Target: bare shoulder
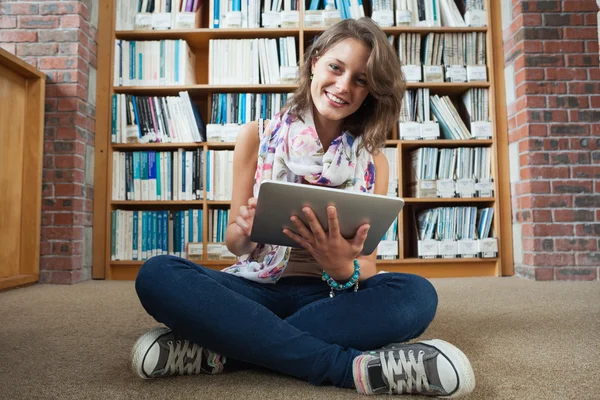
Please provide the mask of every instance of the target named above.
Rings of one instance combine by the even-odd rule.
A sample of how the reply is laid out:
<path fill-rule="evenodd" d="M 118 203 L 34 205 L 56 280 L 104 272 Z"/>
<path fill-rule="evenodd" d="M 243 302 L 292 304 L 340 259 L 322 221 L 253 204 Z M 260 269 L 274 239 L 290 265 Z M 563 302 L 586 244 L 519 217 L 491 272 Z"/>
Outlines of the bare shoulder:
<path fill-rule="evenodd" d="M 240 130 L 236 139 L 235 149 L 237 153 L 252 154 L 256 154 L 260 143 L 258 131 L 258 121 L 253 121 L 243 125 Z"/>
<path fill-rule="evenodd" d="M 388 161 L 383 151 L 379 151 L 379 152 L 373 155 L 373 159 L 376 171 L 380 171 L 383 169 L 388 170 L 389 166 Z"/>

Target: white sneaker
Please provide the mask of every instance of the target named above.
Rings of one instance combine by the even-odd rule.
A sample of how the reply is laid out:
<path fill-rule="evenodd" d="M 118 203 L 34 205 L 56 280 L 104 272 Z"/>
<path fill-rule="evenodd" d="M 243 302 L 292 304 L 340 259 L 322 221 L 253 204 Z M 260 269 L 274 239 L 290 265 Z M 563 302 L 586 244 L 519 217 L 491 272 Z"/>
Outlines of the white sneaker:
<path fill-rule="evenodd" d="M 171 329 L 164 327 L 157 327 L 142 335 L 135 343 L 132 350 L 132 371 L 142 378 L 147 379 L 172 375 L 207 374 L 214 374 L 222 372 L 226 359 L 215 353 L 177 335 Z"/>
<path fill-rule="evenodd" d="M 453 345 L 443 340 L 436 339 L 409 344 L 395 344 L 376 350 L 365 353 L 355 358 L 353 362 L 353 372 L 356 389 L 360 393 L 369 395 L 382 393 L 395 394 L 415 394 L 445 398 L 457 398 L 471 393 L 475 386 L 475 377 L 470 362 L 464 353 Z"/>

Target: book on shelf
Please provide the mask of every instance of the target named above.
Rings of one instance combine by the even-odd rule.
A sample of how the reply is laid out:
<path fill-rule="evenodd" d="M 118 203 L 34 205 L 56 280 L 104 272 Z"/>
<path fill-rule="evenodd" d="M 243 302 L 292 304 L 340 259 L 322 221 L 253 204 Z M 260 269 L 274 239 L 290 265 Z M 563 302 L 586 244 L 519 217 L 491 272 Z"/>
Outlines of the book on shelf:
<path fill-rule="evenodd" d="M 452 27 L 483 26 L 487 26 L 487 13 L 484 0 L 394 0 L 394 13 L 396 26 L 417 26 L 428 27 L 445 26 Z"/>
<path fill-rule="evenodd" d="M 147 30 L 154 29 L 158 30 L 171 29 L 191 29 L 199 27 L 199 16 L 202 3 L 202 0 L 117 0 L 116 5 L 116 30 Z"/>
<path fill-rule="evenodd" d="M 111 143 L 179 143 L 202 142 L 206 141 L 205 127 L 196 104 L 192 101 L 187 91 L 181 91 L 178 96 L 138 96 L 126 94 L 113 94 L 112 100 Z"/>
<path fill-rule="evenodd" d="M 251 28 L 253 29 L 263 27 L 268 28 L 285 27 L 290 28 L 299 26 L 299 0 L 211 0 L 209 8 L 209 28 Z"/>
<path fill-rule="evenodd" d="M 111 260 L 145 260 L 158 255 L 172 255 L 186 258 L 187 242 L 203 242 L 203 209 L 171 210 L 124 210 L 118 209 L 111 212 Z"/>
<path fill-rule="evenodd" d="M 233 150 L 207 150 L 206 154 L 207 158 L 206 163 L 206 190 L 207 200 L 227 201 L 231 200 L 232 191 L 233 169 Z"/>
<path fill-rule="evenodd" d="M 399 254 L 398 227 L 398 218 L 396 218 L 390 226 L 384 235 L 381 241 L 377 247 L 377 259 L 388 260 L 397 259 Z"/>
<path fill-rule="evenodd" d="M 124 152 L 116 151 L 112 153 L 113 158 L 112 189 L 112 201 L 169 201 L 182 200 L 189 201 L 202 199 L 204 194 L 204 161 L 202 149 L 188 150 L 178 149 L 174 151 L 142 151 Z"/>
<path fill-rule="evenodd" d="M 139 41 L 131 41 L 116 39 L 115 44 L 114 69 L 114 86 L 159 86 L 182 85 L 191 85 L 196 83 L 195 70 L 196 58 L 187 42 L 181 39 L 171 40 Z"/>

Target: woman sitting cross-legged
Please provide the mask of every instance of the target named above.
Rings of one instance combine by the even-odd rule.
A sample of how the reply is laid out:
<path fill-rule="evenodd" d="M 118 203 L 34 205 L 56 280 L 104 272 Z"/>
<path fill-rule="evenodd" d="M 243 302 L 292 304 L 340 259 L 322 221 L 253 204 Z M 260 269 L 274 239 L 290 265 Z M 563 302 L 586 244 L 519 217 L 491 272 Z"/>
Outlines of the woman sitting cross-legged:
<path fill-rule="evenodd" d="M 184 374 L 217 373 L 257 365 L 302 379 L 316 385 L 329 384 L 367 394 L 389 393 L 457 397 L 470 393 L 476 384 L 472 368 L 465 354 L 447 341 L 437 340 L 406 343 L 422 334 L 434 318 L 437 306 L 437 293 L 429 281 L 416 275 L 397 273 L 376 273 L 376 254 L 360 255 L 369 227 L 363 224 L 352 239 L 341 238 L 335 207 L 328 207 L 328 232 L 324 231 L 310 208 L 304 209 L 309 225 L 292 218 L 298 234 L 285 230 L 301 247 L 291 248 L 249 241 L 259 185 L 269 179 L 386 195 L 388 182 L 388 162 L 380 150 L 398 118 L 405 87 L 399 60 L 383 32 L 369 18 L 356 20 L 344 20 L 323 32 L 307 51 L 304 65 L 300 69 L 299 87 L 281 112 L 263 127 L 261 121 L 243 125 L 235 145 L 231 212 L 225 240 L 229 250 L 240 257 L 237 263 L 219 272 L 178 257 L 161 255 L 145 261 L 136 280 L 137 295 L 148 313 L 167 327 L 156 327 L 139 338 L 132 349 L 132 369 L 142 379 Z"/>

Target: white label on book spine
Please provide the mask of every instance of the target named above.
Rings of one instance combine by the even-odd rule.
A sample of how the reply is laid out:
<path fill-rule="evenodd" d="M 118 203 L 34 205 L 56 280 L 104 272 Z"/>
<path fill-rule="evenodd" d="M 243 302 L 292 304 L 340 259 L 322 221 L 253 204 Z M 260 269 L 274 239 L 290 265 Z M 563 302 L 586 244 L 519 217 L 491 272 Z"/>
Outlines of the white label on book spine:
<path fill-rule="evenodd" d="M 487 69 L 485 65 L 467 65 L 467 78 L 469 82 L 479 81 L 486 82 L 487 80 Z"/>
<path fill-rule="evenodd" d="M 422 189 L 435 189 L 436 187 L 436 181 L 430 180 L 420 180 L 419 183 L 419 187 Z"/>
<path fill-rule="evenodd" d="M 424 77 L 424 82 L 444 82 L 444 75 L 442 66 L 438 65 L 423 65 Z"/>
<path fill-rule="evenodd" d="M 404 75 L 406 81 L 411 82 L 420 82 L 422 78 L 422 71 L 421 66 L 417 65 L 402 65 L 401 69 Z"/>
<path fill-rule="evenodd" d="M 277 12 L 275 12 L 269 11 L 262 14 L 262 25 L 263 27 L 272 28 L 278 27 L 281 23 L 281 14 Z"/>
<path fill-rule="evenodd" d="M 487 26 L 487 12 L 484 10 L 474 10 L 465 12 L 465 21 L 468 26 Z"/>
<path fill-rule="evenodd" d="M 473 258 L 478 253 L 477 248 L 477 241 L 472 239 L 462 239 L 458 241 L 458 253 L 464 258 Z"/>
<path fill-rule="evenodd" d="M 458 251 L 458 244 L 456 240 L 441 240 L 439 244 L 439 253 L 442 257 L 447 258 L 452 258 L 457 257 L 455 256 L 459 254 Z"/>
<path fill-rule="evenodd" d="M 420 124 L 421 126 L 421 133 L 420 135 L 422 139 L 430 140 L 433 139 L 438 139 L 440 135 L 440 133 L 439 124 L 435 122 L 431 121 L 427 121 Z"/>
<path fill-rule="evenodd" d="M 456 65 L 451 65 L 446 67 L 446 80 L 450 82 L 466 82 L 467 80 L 466 68 L 464 66 Z"/>
<path fill-rule="evenodd" d="M 497 238 L 486 238 L 484 239 L 480 239 L 477 241 L 478 245 L 478 251 L 483 258 L 490 257 L 495 257 L 498 251 L 498 245 Z"/>
<path fill-rule="evenodd" d="M 177 29 L 195 29 L 196 13 L 190 12 L 182 12 L 176 14 L 176 20 L 175 25 Z"/>
<path fill-rule="evenodd" d="M 436 257 L 439 253 L 439 242 L 436 240 L 418 240 L 418 257 L 432 258 Z"/>
<path fill-rule="evenodd" d="M 412 20 L 411 11 L 409 10 L 396 10 L 396 25 L 400 26 L 401 25 L 410 25 Z"/>
<path fill-rule="evenodd" d="M 203 243 L 189 242 L 187 252 L 188 252 L 188 256 L 202 256 L 203 252 Z"/>
<path fill-rule="evenodd" d="M 323 13 L 323 19 L 324 25 L 329 26 L 338 22 L 341 21 L 341 12 L 338 10 L 324 10 Z"/>
<path fill-rule="evenodd" d="M 281 66 L 280 69 L 280 74 L 282 82 L 283 83 L 295 83 L 298 79 L 298 67 L 296 66 Z"/>
<path fill-rule="evenodd" d="M 171 25 L 171 13 L 153 13 L 152 16 L 152 24 L 153 28 L 158 30 L 165 29 L 170 29 Z"/>
<path fill-rule="evenodd" d="M 396 256 L 398 255 L 398 242 L 393 240 L 383 240 L 378 244 L 377 251 L 377 255 L 381 255 Z"/>
<path fill-rule="evenodd" d="M 474 179 L 458 179 L 456 182 L 456 192 L 462 197 L 472 197 L 475 193 L 475 184 Z"/>
<path fill-rule="evenodd" d="M 299 23 L 299 12 L 297 11 L 282 11 L 281 14 L 281 26 L 284 27 L 298 27 Z"/>
<path fill-rule="evenodd" d="M 308 11 L 305 11 L 304 19 L 304 23 L 305 27 L 312 27 L 319 26 L 323 25 L 323 11 L 319 10 L 312 10 Z"/>
<path fill-rule="evenodd" d="M 437 180 L 436 185 L 437 195 L 440 197 L 447 198 L 451 198 L 455 196 L 455 184 L 454 180 L 450 179 L 439 179 L 441 180 Z"/>
<path fill-rule="evenodd" d="M 152 29 L 153 21 L 152 14 L 150 13 L 139 13 L 135 15 L 135 25 L 134 25 L 136 30 L 147 29 Z"/>
<path fill-rule="evenodd" d="M 377 11 L 373 11 L 372 16 L 373 21 L 377 23 L 378 25 L 386 27 L 390 27 L 394 25 L 394 14 L 392 10 L 375 10 Z"/>
<path fill-rule="evenodd" d="M 483 139 L 488 139 L 492 137 L 492 131 L 491 122 L 487 121 L 471 121 L 471 133 L 474 138 Z"/>
<path fill-rule="evenodd" d="M 399 125 L 400 135 L 401 139 L 420 139 L 421 132 L 421 128 L 419 123 L 413 122 L 401 122 Z"/>
<path fill-rule="evenodd" d="M 221 141 L 221 137 L 222 125 L 218 124 L 207 124 L 206 127 L 207 142 L 212 142 L 214 141 L 219 142 Z"/>
<path fill-rule="evenodd" d="M 493 197 L 493 182 L 490 180 L 479 180 L 475 185 L 476 190 L 479 197 Z"/>
<path fill-rule="evenodd" d="M 242 27 L 242 12 L 240 11 L 231 11 L 226 13 L 226 26 L 229 28 L 238 28 Z"/>

